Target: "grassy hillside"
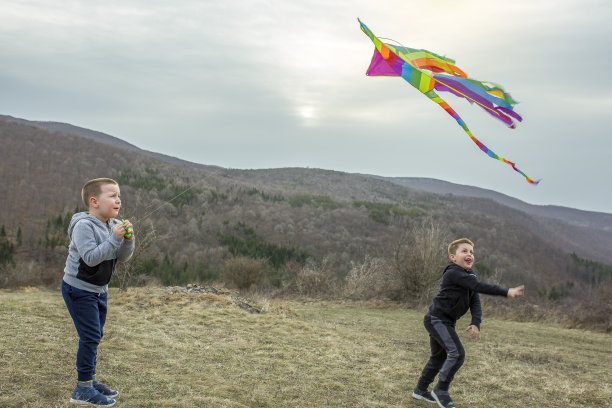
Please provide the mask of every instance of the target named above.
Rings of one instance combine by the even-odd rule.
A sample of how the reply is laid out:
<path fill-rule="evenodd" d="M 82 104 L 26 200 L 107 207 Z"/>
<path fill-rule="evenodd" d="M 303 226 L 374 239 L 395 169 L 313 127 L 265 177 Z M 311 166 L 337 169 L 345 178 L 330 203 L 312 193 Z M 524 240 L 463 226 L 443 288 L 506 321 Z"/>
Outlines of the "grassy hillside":
<path fill-rule="evenodd" d="M 121 391 L 117 407 L 368 407 L 431 407 L 429 403 L 413 401 L 410 393 L 428 356 L 428 340 L 422 324 L 422 314 L 388 303 L 267 301 L 258 299 L 265 307 L 264 313 L 249 313 L 237 307 L 231 298 L 225 295 L 172 293 L 163 288 L 140 288 L 121 293 L 111 290 L 108 323 L 99 353 L 98 376 Z M 606 334 L 558 328 L 539 324 L 502 321 L 485 317 L 480 341 L 470 341 L 466 333 L 461 334 L 467 353 L 466 362 L 456 378 L 452 391 L 457 407 L 608 407 L 611 399 L 612 338 Z M 74 358 L 77 344 L 76 333 L 58 291 L 31 289 L 0 292 L 0 407 L 66 407 L 75 382 Z M 468 323 L 459 321 L 459 329 Z"/>

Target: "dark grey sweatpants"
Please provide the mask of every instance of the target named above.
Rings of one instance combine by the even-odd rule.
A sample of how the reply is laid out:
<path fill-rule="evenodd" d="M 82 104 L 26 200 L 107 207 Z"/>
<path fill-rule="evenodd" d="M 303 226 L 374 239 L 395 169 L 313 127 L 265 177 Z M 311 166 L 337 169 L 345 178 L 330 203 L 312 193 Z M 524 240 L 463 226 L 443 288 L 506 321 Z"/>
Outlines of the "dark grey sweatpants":
<path fill-rule="evenodd" d="M 450 383 L 465 360 L 465 351 L 456 332 L 454 325 L 444 323 L 438 318 L 427 313 L 424 319 L 424 325 L 430 336 L 431 357 L 424 368 L 417 387 L 422 390 L 427 390 L 429 386 L 434 380 L 437 374 L 441 382 Z"/>

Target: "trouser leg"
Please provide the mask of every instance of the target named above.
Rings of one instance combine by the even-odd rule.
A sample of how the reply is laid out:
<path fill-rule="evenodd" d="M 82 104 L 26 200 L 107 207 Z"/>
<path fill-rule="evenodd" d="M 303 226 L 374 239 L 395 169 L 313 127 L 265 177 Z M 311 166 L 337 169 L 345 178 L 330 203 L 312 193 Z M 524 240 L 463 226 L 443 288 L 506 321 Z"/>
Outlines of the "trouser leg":
<path fill-rule="evenodd" d="M 424 319 L 424 325 L 429 334 L 431 355 L 421 374 L 417 387 L 422 390 L 427 390 L 429 386 L 434 380 L 447 357 L 445 349 L 441 345 L 435 337 L 431 335 L 432 326 L 429 320 L 431 315 L 427 314 Z"/>
<path fill-rule="evenodd" d="M 465 352 L 454 327 L 455 326 L 445 324 L 439 319 L 428 314 L 424 318 L 424 324 L 430 336 L 430 341 L 431 355 L 429 360 L 423 370 L 418 385 L 419 389 L 426 390 L 430 384 L 434 381 L 436 375 L 439 375 L 439 381 L 449 384 L 465 360 Z"/>
<path fill-rule="evenodd" d="M 465 357 L 465 351 L 453 325 L 444 324 L 441 320 L 433 316 L 432 316 L 430 320 L 433 329 L 431 333 L 446 351 L 447 356 L 439 372 L 439 379 L 441 382 L 450 383 L 453 379 L 456 373 L 464 363 Z"/>
<path fill-rule="evenodd" d="M 100 342 L 103 336 L 103 329 L 105 324 L 107 313 L 107 293 L 99 295 L 98 302 L 99 321 L 100 329 Z M 96 375 L 97 357 L 97 351 L 94 360 L 94 369 L 93 374 Z"/>
<path fill-rule="evenodd" d="M 79 381 L 87 381 L 92 380 L 95 370 L 97 349 L 102 336 L 102 328 L 105 321 L 106 309 L 106 294 L 98 294 L 78 289 L 62 282 L 62 293 L 67 307 L 79 336 L 79 344 L 76 359 L 76 367 Z"/>

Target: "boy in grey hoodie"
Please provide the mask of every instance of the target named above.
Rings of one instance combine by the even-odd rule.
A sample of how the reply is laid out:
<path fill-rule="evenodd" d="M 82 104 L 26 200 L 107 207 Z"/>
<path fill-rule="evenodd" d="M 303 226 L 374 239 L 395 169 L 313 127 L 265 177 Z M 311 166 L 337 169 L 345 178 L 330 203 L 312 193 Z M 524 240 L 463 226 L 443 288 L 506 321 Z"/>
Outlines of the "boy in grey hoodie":
<path fill-rule="evenodd" d="M 117 261 L 128 261 L 134 250 L 134 236 L 131 223 L 127 220 L 123 222 L 115 219 L 121 207 L 120 190 L 116 181 L 108 178 L 89 180 L 82 189 L 82 198 L 89 211 L 73 215 L 68 231 L 70 242 L 62 284 L 62 294 L 79 336 L 79 344 L 76 359 L 76 367 L 78 375 L 78 383 L 69 402 L 85 405 L 102 406 L 112 406 L 116 401 L 112 398 L 118 395 L 118 391 L 110 389 L 95 379 L 97 348 L 103 335 L 103 328 L 106 320 L 107 306 L 107 290 Z"/>

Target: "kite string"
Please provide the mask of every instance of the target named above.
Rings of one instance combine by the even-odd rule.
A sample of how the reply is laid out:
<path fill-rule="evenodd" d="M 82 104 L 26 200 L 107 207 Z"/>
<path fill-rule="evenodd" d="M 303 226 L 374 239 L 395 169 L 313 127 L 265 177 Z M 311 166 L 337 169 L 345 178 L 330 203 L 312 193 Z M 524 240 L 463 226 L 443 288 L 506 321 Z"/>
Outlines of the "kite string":
<path fill-rule="evenodd" d="M 145 220 L 146 219 L 165 206 L 165 205 L 170 203 L 179 197 L 186 193 L 194 187 L 194 185 L 190 185 L 188 188 L 166 201 L 161 205 L 156 208 L 152 211 L 148 213 L 136 220 L 141 222 Z"/>
<path fill-rule="evenodd" d="M 141 222 L 145 220 L 165 206 L 195 187 L 195 183 L 190 185 L 184 190 L 179 193 L 168 200 L 165 201 L 159 206 L 153 210 L 147 213 L 143 216 L 135 219 L 133 222 Z M 221 169 L 207 175 L 208 177 L 216 175 L 221 173 L 225 169 Z M 149 209 L 152 205 L 148 207 Z"/>

